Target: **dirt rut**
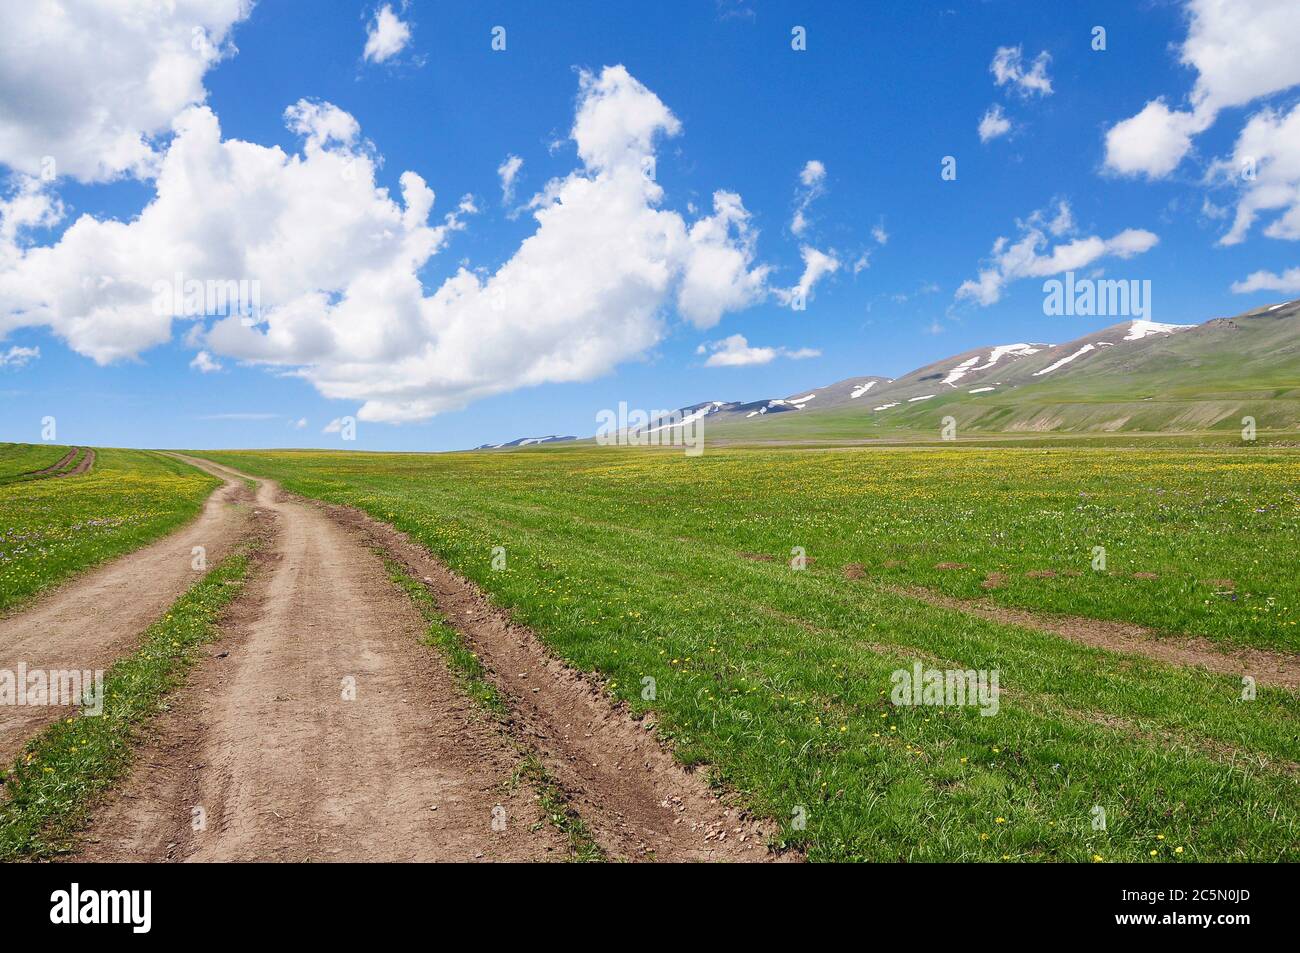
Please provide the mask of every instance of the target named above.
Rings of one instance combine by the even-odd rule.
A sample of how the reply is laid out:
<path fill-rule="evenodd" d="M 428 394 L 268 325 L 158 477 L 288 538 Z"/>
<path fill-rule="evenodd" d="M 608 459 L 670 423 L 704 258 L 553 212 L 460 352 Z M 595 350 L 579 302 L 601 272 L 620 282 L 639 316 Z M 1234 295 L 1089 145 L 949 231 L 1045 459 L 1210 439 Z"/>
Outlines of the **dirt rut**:
<path fill-rule="evenodd" d="M 256 502 L 268 536 L 261 568 L 223 627 L 223 636 L 176 696 L 128 781 L 92 823 L 83 860 L 455 861 L 564 859 L 568 843 L 545 819 L 530 787 L 509 783 L 520 758 L 510 741 L 460 691 L 436 652 L 422 643 L 427 626 L 410 599 L 390 582 L 380 558 L 316 508 L 283 498 L 273 483 L 262 482 Z M 195 464 L 229 477 L 232 472 L 195 460 Z"/>
<path fill-rule="evenodd" d="M 89 448 L 74 448 L 56 463 L 48 467 L 23 475 L 38 478 L 57 478 L 81 475 L 87 472 L 93 467 L 96 457 L 95 451 Z M 73 460 L 77 460 L 76 465 L 71 467 Z M 76 458 L 81 454 L 80 459 Z"/>
<path fill-rule="evenodd" d="M 1050 633 L 1091 647 L 1143 656 L 1173 665 L 1200 667 L 1217 674 L 1253 677 L 1259 685 L 1270 685 L 1300 692 L 1300 658 L 1283 653 L 1245 647 L 1235 649 L 1223 647 L 1205 639 L 1191 636 L 1161 636 L 1137 624 L 1078 617 L 1056 617 L 945 596 L 920 587 L 896 587 L 893 591 L 938 607 L 952 609 L 995 621 Z"/>
<path fill-rule="evenodd" d="M 639 724 L 607 697 L 593 680 L 567 667 L 551 655 L 533 631 L 516 623 L 471 583 L 451 571 L 404 534 L 356 509 L 316 504 L 375 546 L 402 563 L 429 587 L 443 613 L 478 656 L 511 709 L 512 731 L 538 754 L 603 849 L 615 860 L 740 861 L 798 860 L 796 854 L 774 855 L 766 845 L 771 833 L 732 802 L 713 792 L 702 773 L 686 771 L 652 733 L 653 718 Z"/>
<path fill-rule="evenodd" d="M 773 860 L 761 827 L 711 791 L 702 775 L 684 770 L 650 732 L 609 701 L 592 682 L 551 658 L 537 638 L 404 536 L 356 511 L 283 496 L 273 482 L 263 481 L 257 499 L 262 518 L 272 523 L 264 570 L 235 605 L 221 640 L 170 704 L 132 776 L 93 821 L 82 859 L 303 860 L 532 860 L 568 857 L 568 844 L 543 818 L 532 791 L 505 783 L 524 751 L 535 754 L 611 859 Z M 465 697 L 436 651 L 420 642 L 426 624 L 409 599 L 388 578 L 376 548 L 403 563 L 428 585 L 446 616 L 479 654 L 512 713 L 502 727 Z M 341 701 L 342 681 L 355 678 L 356 700 Z M 206 830 L 194 831 L 194 808 L 203 808 Z M 238 474 L 215 464 L 193 461 L 228 478 Z M 505 830 L 492 830 L 493 813 L 506 819 Z"/>
<path fill-rule="evenodd" d="M 134 649 L 142 632 L 203 574 L 193 568 L 193 547 L 204 546 L 209 566 L 230 551 L 247 526 L 249 492 L 241 481 L 223 477 L 224 483 L 208 498 L 198 518 L 181 530 L 134 553 L 122 556 L 81 576 L 43 596 L 27 608 L 0 620 L 0 669 L 15 671 L 21 663 L 29 669 L 106 670 L 113 661 Z M 0 706 L 0 763 L 8 764 L 38 728 L 68 713 L 60 706 Z"/>
<path fill-rule="evenodd" d="M 41 477 L 55 475 L 65 467 L 69 466 L 77 456 L 79 449 L 74 447 L 63 457 L 55 463 L 45 468 L 28 472 L 23 476 Z"/>
<path fill-rule="evenodd" d="M 96 455 L 95 451 L 89 448 L 83 448 L 84 451 L 82 456 L 75 466 L 65 472 L 56 474 L 57 477 L 75 476 L 84 474 L 90 471 L 94 464 L 96 459 Z"/>

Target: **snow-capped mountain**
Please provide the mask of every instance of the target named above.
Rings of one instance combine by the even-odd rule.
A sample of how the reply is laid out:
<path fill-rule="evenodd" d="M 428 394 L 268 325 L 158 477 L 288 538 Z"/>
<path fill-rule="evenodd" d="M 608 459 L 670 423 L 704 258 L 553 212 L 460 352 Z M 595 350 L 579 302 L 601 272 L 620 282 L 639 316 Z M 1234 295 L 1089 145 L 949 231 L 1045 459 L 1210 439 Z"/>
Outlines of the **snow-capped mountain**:
<path fill-rule="evenodd" d="M 1195 325 L 1129 320 L 1061 344 L 1027 341 L 991 345 L 949 356 L 894 379 L 871 375 L 855 377 L 777 397 L 745 402 L 710 400 L 683 407 L 671 417 L 649 422 L 643 433 L 709 418 L 708 433 L 731 439 L 793 439 L 806 429 L 796 421 L 808 421 L 807 432 L 843 432 L 845 418 L 862 419 L 864 436 L 895 425 L 906 427 L 929 426 L 928 416 L 950 413 L 978 428 L 1019 430 L 1069 429 L 1074 420 L 1084 429 L 1126 429 L 1138 424 L 1158 428 L 1166 426 L 1148 407 L 1140 414 L 1122 408 L 1124 391 L 1132 390 L 1135 403 L 1158 401 L 1162 387 L 1170 401 L 1193 403 L 1220 400 L 1216 410 L 1184 407 L 1166 425 L 1182 429 L 1239 415 L 1239 404 L 1223 395 L 1248 391 L 1252 374 L 1265 365 L 1282 368 L 1281 375 L 1267 378 L 1296 388 L 1294 396 L 1285 390 L 1271 392 L 1278 418 L 1284 425 L 1294 403 L 1294 426 L 1300 426 L 1300 304 L 1300 300 L 1261 307 L 1233 318 L 1218 318 Z M 1032 401 L 1063 401 L 1050 411 L 1019 412 Z M 1227 372 L 1221 387 L 1205 368 L 1233 367 L 1235 362 L 1241 369 Z M 1193 382 L 1193 390 L 1171 392 L 1170 378 Z M 1092 398 L 1081 402 L 1081 395 L 1106 394 L 1112 412 Z M 574 438 L 547 437 L 512 442 L 501 447 Z M 983 411 L 996 405 L 1000 411 L 981 424 Z M 1061 408 L 1087 405 L 1088 413 Z"/>
<path fill-rule="evenodd" d="M 577 436 L 567 436 L 547 435 L 549 436 L 518 438 L 507 443 L 495 444 L 485 444 L 475 448 L 477 450 L 500 449 L 529 446 L 543 444 L 579 440 Z"/>

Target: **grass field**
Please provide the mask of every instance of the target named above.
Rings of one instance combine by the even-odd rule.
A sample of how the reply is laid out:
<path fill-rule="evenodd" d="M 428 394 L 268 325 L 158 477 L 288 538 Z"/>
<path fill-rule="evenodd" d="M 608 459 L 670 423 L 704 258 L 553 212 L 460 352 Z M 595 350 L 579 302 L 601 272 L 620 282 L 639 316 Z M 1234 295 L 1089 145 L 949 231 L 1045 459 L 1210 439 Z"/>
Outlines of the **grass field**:
<path fill-rule="evenodd" d="M 46 858 L 68 849 L 96 796 L 125 774 L 132 761 L 134 743 L 138 741 L 148 719 L 161 709 L 165 697 L 197 660 L 200 647 L 217 635 L 215 625 L 221 610 L 237 596 L 249 571 L 250 556 L 241 553 L 222 562 L 191 588 L 143 637 L 138 651 L 116 663 L 105 675 L 103 715 L 70 717 L 54 723 L 31 741 L 12 767 L 2 766 L 6 797 L 0 805 L 0 861 Z"/>
<path fill-rule="evenodd" d="M 0 485 L 25 480 L 32 473 L 54 465 L 64 458 L 72 449 L 71 447 L 48 444 L 15 444 L 5 443 L 0 445 Z"/>
<path fill-rule="evenodd" d="M 219 484 L 216 479 L 172 459 L 148 451 L 98 450 L 95 466 L 89 473 L 65 479 L 23 481 L 0 486 L 0 615 L 11 611 L 45 589 L 103 561 L 138 548 L 170 532 L 197 515 L 205 498 Z M 68 448 L 39 448 L 61 456 Z M 10 460 L 23 456 L 17 450 L 3 459 Z M 0 445 L 5 451 L 14 445 Z"/>
<path fill-rule="evenodd" d="M 210 458 L 280 481 L 292 491 L 364 509 L 408 532 L 535 628 L 561 658 L 606 677 L 608 690 L 636 711 L 651 711 L 684 762 L 705 764 L 759 813 L 784 823 L 783 843 L 802 845 L 813 860 L 1300 860 L 1300 704 L 1290 691 L 1265 688 L 1245 702 L 1241 681 L 1086 648 L 1044 633 L 929 605 L 897 591 L 907 584 L 1039 610 L 1123 620 L 1220 642 L 1294 651 L 1300 642 L 1295 555 L 1300 538 L 1297 457 L 1283 452 L 1109 451 L 1090 449 L 712 451 L 695 460 L 667 453 L 564 447 L 527 453 L 422 456 L 315 453 L 213 453 Z M 919 661 L 930 667 L 999 671 L 1003 696 L 993 718 L 972 708 L 892 705 L 890 675 Z M 794 546 L 807 552 L 807 570 L 787 567 Z M 1106 571 L 1091 568 L 1096 546 L 1106 548 Z M 1008 579 L 998 590 L 979 585 L 994 571 Z M 841 569 L 851 563 L 864 567 L 863 579 L 847 579 Z"/>

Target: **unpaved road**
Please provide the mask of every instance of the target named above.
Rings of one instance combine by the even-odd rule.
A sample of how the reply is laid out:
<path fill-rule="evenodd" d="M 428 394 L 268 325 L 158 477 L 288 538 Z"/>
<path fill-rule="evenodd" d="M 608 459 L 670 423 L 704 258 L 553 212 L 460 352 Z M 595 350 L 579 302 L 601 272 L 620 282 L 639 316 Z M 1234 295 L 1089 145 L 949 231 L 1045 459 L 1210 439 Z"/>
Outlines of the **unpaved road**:
<path fill-rule="evenodd" d="M 79 449 L 74 447 L 63 457 L 50 466 L 24 474 L 22 476 L 42 477 L 56 474 L 65 467 L 69 465 L 76 457 Z"/>
<path fill-rule="evenodd" d="M 89 448 L 74 448 L 54 464 L 41 470 L 32 471 L 22 475 L 35 478 L 57 478 L 80 475 L 89 471 L 94 465 L 96 458 L 96 452 Z M 75 467 L 64 470 L 77 456 L 80 451 L 81 456 Z"/>
<path fill-rule="evenodd" d="M 532 630 L 516 623 L 472 584 L 448 569 L 409 537 L 353 508 L 325 507 L 338 520 L 354 528 L 367 543 L 400 562 L 425 583 L 445 617 L 478 656 L 496 689 L 510 704 L 513 728 L 540 757 L 600 844 L 613 857 L 626 860 L 715 861 L 798 860 L 793 854 L 777 858 L 766 849 L 767 829 L 715 795 L 700 774 L 685 771 L 653 735 L 653 718 L 637 724 L 620 708 L 612 705 L 600 688 L 553 657 Z"/>
<path fill-rule="evenodd" d="M 204 546 L 209 566 L 229 552 L 247 527 L 249 491 L 239 480 L 223 477 L 223 485 L 208 498 L 199 517 L 185 528 L 134 553 L 117 558 L 44 595 L 27 608 L 0 620 L 0 669 L 14 671 L 24 662 L 28 669 L 106 670 L 114 660 L 134 650 L 142 633 L 203 574 L 193 568 L 193 547 Z M 66 707 L 0 706 L 0 763 L 8 763 L 40 727 L 67 714 Z"/>
<path fill-rule="evenodd" d="M 1045 632 L 1085 645 L 1113 652 L 1138 655 L 1175 666 L 1202 668 L 1212 673 L 1238 676 L 1249 675 L 1262 685 L 1278 686 L 1293 691 L 1300 691 L 1300 659 L 1291 654 L 1247 647 L 1230 647 L 1192 636 L 1163 636 L 1133 623 L 1080 617 L 1056 616 L 947 596 L 919 587 L 892 587 L 892 591 L 937 607 L 955 610 L 999 622 Z"/>
<path fill-rule="evenodd" d="M 84 452 L 76 466 L 64 473 L 56 474 L 60 477 L 74 476 L 81 475 L 88 472 L 94 465 L 96 458 L 96 454 L 94 450 L 89 448 L 83 448 Z"/>
<path fill-rule="evenodd" d="M 263 567 L 233 608 L 220 640 L 173 700 L 130 778 L 96 814 L 81 860 L 534 860 L 567 858 L 568 842 L 543 816 L 531 787 L 510 782 L 524 751 L 542 749 L 582 724 L 571 709 L 573 676 L 556 664 L 535 666 L 530 697 L 543 696 L 556 711 L 550 724 L 527 717 L 528 737 L 501 727 L 463 694 L 436 651 L 420 642 L 427 626 L 407 595 L 392 584 L 379 557 L 358 527 L 325 508 L 285 497 L 272 481 L 261 482 L 255 503 L 267 537 Z M 662 783 L 620 781 L 614 788 L 570 791 L 580 812 L 595 804 L 620 816 L 618 823 L 595 823 L 598 841 L 616 858 L 767 859 L 766 846 L 707 790 L 702 779 L 686 773 L 625 715 L 604 704 L 603 720 L 619 722 L 633 747 L 589 746 L 583 757 L 599 763 L 561 775 L 560 783 L 651 773 L 663 775 Z M 206 461 L 190 461 L 228 479 L 240 475 Z M 748 845 L 718 836 L 723 829 L 746 832 Z"/>

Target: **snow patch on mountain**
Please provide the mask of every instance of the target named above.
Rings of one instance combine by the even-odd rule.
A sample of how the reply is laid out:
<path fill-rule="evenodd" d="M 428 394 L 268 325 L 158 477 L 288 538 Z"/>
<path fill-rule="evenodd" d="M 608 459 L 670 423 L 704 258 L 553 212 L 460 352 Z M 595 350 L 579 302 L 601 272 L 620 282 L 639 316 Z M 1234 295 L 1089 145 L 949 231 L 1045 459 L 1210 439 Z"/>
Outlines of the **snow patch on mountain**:
<path fill-rule="evenodd" d="M 519 438 L 515 440 L 498 444 L 484 444 L 474 449 L 478 450 L 502 449 L 565 441 L 576 441 L 578 437 L 574 436 L 547 435 L 542 437 L 528 438 Z"/>
<path fill-rule="evenodd" d="M 1086 353 L 1094 350 L 1094 344 L 1085 344 L 1080 349 L 1069 355 L 1055 362 L 1047 367 L 1035 372 L 1033 376 L 1039 376 L 1050 373 L 1067 364 Z"/>
<path fill-rule="evenodd" d="M 679 420 L 646 430 L 643 433 L 650 434 L 681 427 L 707 416 L 717 410 L 717 408 L 723 406 L 721 402 L 713 402 L 683 417 Z"/>
<path fill-rule="evenodd" d="M 1043 347 L 1024 343 L 1016 343 L 997 346 L 990 352 L 989 359 L 986 363 L 975 368 L 975 370 L 984 370 L 994 366 L 1003 357 L 1009 355 L 1022 356 L 1028 356 L 1039 352 Z"/>
<path fill-rule="evenodd" d="M 947 376 L 943 379 L 942 383 L 955 387 L 957 382 L 969 372 L 974 364 L 980 360 L 981 355 L 977 355 L 951 369 Z"/>
<path fill-rule="evenodd" d="M 986 371 L 1007 355 L 1014 355 L 1018 358 L 1028 358 L 1031 354 L 1035 354 L 1049 345 L 1025 345 L 1019 342 L 1019 345 L 998 345 L 988 354 L 988 363 L 980 364 L 976 371 Z"/>
<path fill-rule="evenodd" d="M 1143 320 L 1134 320 L 1131 324 L 1128 332 L 1122 340 L 1128 341 L 1139 340 L 1155 334 L 1161 334 L 1172 333 L 1194 327 L 1194 325 L 1188 325 L 1166 324 Z"/>

